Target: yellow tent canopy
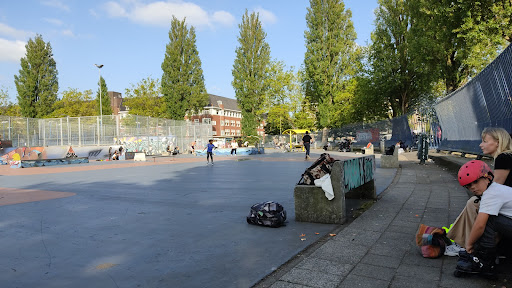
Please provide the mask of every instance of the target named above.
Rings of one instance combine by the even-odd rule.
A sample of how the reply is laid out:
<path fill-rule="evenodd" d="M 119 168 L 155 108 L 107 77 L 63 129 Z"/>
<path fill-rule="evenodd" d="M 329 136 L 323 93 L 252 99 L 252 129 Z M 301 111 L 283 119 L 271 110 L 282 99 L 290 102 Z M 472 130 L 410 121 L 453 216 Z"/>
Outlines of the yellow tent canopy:
<path fill-rule="evenodd" d="M 282 132 L 285 135 L 290 135 L 290 149 L 293 149 L 294 147 L 292 143 L 292 135 L 304 134 L 307 132 L 311 133 L 312 131 L 309 129 L 289 129 Z M 296 145 L 299 147 L 303 149 L 303 146 L 301 145 Z"/>

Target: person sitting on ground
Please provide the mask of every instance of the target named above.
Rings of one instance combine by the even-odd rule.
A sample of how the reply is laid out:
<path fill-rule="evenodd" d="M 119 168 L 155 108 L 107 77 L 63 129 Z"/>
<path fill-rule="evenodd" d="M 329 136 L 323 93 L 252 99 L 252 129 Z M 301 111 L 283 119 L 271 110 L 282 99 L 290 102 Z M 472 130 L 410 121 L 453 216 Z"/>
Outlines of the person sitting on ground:
<path fill-rule="evenodd" d="M 512 139 L 509 134 L 505 129 L 497 127 L 488 127 L 483 130 L 481 136 L 482 140 L 480 147 L 484 154 L 493 156 L 495 162 L 494 169 L 494 182 L 512 187 L 512 173 L 510 173 L 512 166 Z M 470 234 L 478 213 L 480 204 L 480 196 L 472 196 L 467 202 L 465 207 L 448 230 L 447 237 L 456 243 L 447 247 L 444 255 L 453 256 L 457 256 L 459 251 L 463 249 Z"/>
<path fill-rule="evenodd" d="M 462 269 L 467 268 L 469 273 L 481 272 L 493 274 L 496 255 L 496 246 L 500 239 L 512 239 L 512 187 L 493 182 L 494 176 L 492 171 L 486 163 L 480 160 L 472 160 L 463 165 L 458 172 L 458 180 L 460 185 L 466 188 L 476 196 L 481 197 L 479 210 L 475 221 L 465 245 L 466 251 L 470 254 L 467 258 L 474 262 L 466 267 L 462 267 L 458 265 L 457 269 Z"/>
<path fill-rule="evenodd" d="M 119 155 L 117 150 L 115 150 L 113 155 L 112 156 L 112 160 L 119 160 Z"/>
<path fill-rule="evenodd" d="M 172 155 L 176 155 L 179 154 L 179 148 L 180 147 L 176 146 L 173 151 L 172 154 Z"/>

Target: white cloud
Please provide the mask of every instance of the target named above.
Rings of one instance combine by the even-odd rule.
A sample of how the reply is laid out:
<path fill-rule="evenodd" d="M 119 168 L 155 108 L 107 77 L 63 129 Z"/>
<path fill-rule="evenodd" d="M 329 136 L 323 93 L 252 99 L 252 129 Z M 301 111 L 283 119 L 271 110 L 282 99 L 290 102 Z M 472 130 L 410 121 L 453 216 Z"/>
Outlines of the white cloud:
<path fill-rule="evenodd" d="M 212 17 L 212 21 L 219 23 L 225 26 L 231 26 L 236 22 L 235 17 L 228 12 L 224 11 L 217 11 L 213 13 Z"/>
<path fill-rule="evenodd" d="M 269 25 L 273 24 L 277 22 L 277 18 L 275 14 L 270 11 L 266 10 L 261 7 L 257 7 L 259 8 L 254 9 L 254 12 L 259 13 L 259 19 L 262 23 L 264 25 Z"/>
<path fill-rule="evenodd" d="M 69 6 L 68 6 L 61 1 L 57 0 L 45 0 L 47 1 L 42 1 L 41 4 L 47 6 L 56 8 L 69 12 L 70 10 Z"/>
<path fill-rule="evenodd" d="M 63 22 L 61 20 L 53 18 L 43 18 L 43 20 L 47 22 L 56 26 L 62 26 L 63 24 Z"/>
<path fill-rule="evenodd" d="M 21 58 L 25 56 L 25 47 L 26 43 L 18 40 L 12 41 L 0 38 L 0 62 L 18 62 Z"/>
<path fill-rule="evenodd" d="M 30 32 L 16 29 L 2 23 L 0 23 L 0 36 L 4 36 L 17 39 L 24 39 L 31 36 L 34 33 Z"/>
<path fill-rule="evenodd" d="M 62 30 L 62 34 L 65 36 L 75 37 L 73 36 L 75 36 L 71 29 L 64 29 L 66 30 Z"/>
<path fill-rule="evenodd" d="M 180 20 L 186 17 L 186 23 L 198 28 L 207 27 L 212 27 L 216 24 L 227 25 L 233 25 L 235 18 L 229 13 L 225 11 L 217 11 L 209 13 L 196 4 L 189 2 L 170 0 L 165 2 L 161 1 L 146 4 L 138 0 L 127 1 L 123 0 L 117 2 L 113 1 L 107 2 L 103 7 L 110 17 L 119 18 L 127 18 L 134 22 L 149 25 L 165 27 L 169 27 L 173 15 Z"/>

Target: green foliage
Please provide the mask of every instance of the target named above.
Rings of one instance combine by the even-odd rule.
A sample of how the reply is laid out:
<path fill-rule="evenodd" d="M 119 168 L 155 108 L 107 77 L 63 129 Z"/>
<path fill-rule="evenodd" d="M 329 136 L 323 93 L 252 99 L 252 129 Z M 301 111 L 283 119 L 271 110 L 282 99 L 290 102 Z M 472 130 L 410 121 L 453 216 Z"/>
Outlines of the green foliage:
<path fill-rule="evenodd" d="M 358 71 L 358 49 L 355 43 L 356 35 L 351 19 L 351 10 L 346 10 L 342 0 L 310 0 L 310 6 L 306 18 L 308 29 L 305 33 L 306 43 L 306 50 L 304 63 L 305 71 L 305 76 L 303 80 L 303 84 L 308 101 L 316 105 L 317 123 L 318 128 L 332 127 L 341 121 L 336 110 L 335 101 L 348 101 L 351 95 L 347 94 L 345 82 Z M 339 102 L 338 108 L 345 108 L 348 104 Z"/>
<path fill-rule="evenodd" d="M 316 119 L 314 113 L 310 111 L 305 110 L 297 112 L 293 116 L 293 120 L 292 118 L 293 126 L 297 129 L 306 129 L 315 130 L 311 128 L 314 128 L 316 125 Z"/>
<path fill-rule="evenodd" d="M 16 88 L 18 93 L 17 97 L 21 112 L 24 117 L 37 118 L 42 118 L 50 114 L 53 108 L 53 104 L 57 101 L 58 87 L 58 74 L 50 43 L 45 43 L 41 35 L 36 35 L 35 39 L 30 39 L 26 45 L 26 52 L 25 57 L 21 58 L 21 68 L 18 75 L 14 75 Z"/>
<path fill-rule="evenodd" d="M 266 123 L 265 128 L 265 133 L 271 135 L 281 135 L 283 131 L 293 128 L 291 119 L 290 115 L 288 111 L 288 106 L 284 104 L 282 104 L 271 107 L 267 115 Z"/>
<path fill-rule="evenodd" d="M 0 115 L 5 116 L 21 116 L 21 113 L 19 105 L 14 104 L 7 99 L 9 99 L 8 90 L 8 89 L 2 86 L 1 88 L 0 86 Z"/>
<path fill-rule="evenodd" d="M 204 83 L 204 78 L 201 63 L 196 45 L 196 39 L 194 26 L 188 29 L 184 18 L 181 22 L 173 16 L 169 33 L 169 42 L 166 46 L 166 51 L 164 60 L 161 66 L 163 73 L 161 83 L 162 92 L 166 106 L 166 114 L 168 118 L 179 120 L 183 120 L 186 114 L 202 111 L 208 103 L 208 97 Z"/>
<path fill-rule="evenodd" d="M 274 105 L 289 104 L 294 97 L 293 93 L 300 93 L 299 89 L 300 87 L 297 78 L 292 68 L 287 71 L 284 61 L 271 60 L 267 66 L 266 73 L 267 73 L 266 84 L 267 90 L 264 98 L 262 107 L 263 113 L 268 113 Z"/>
<path fill-rule="evenodd" d="M 161 84 L 159 79 L 153 79 L 149 77 L 144 79 L 135 85 L 131 83 L 131 88 L 127 88 L 125 91 L 125 97 L 123 100 L 124 105 L 129 108 L 129 113 L 135 115 L 156 117 L 159 118 L 165 118 L 167 107 L 163 97 L 161 97 Z"/>
<path fill-rule="evenodd" d="M 90 116 L 96 116 L 96 104 L 93 100 L 93 94 L 92 90 L 86 90 L 82 92 L 77 89 L 73 88 L 67 88 L 69 89 L 62 92 L 62 99 L 57 101 L 54 105 L 54 110 L 49 116 L 52 118 L 71 117 Z"/>
<path fill-rule="evenodd" d="M 428 30 L 420 32 L 416 28 L 426 24 L 411 17 L 411 7 L 407 1 L 389 0 L 379 0 L 380 5 L 376 12 L 375 30 L 372 34 L 372 42 L 370 54 L 371 76 L 373 96 L 379 105 L 378 110 L 381 111 L 380 106 L 385 100 L 391 109 L 393 118 L 406 113 L 417 104 L 422 96 L 431 92 L 432 83 L 437 79 L 439 74 L 428 65 L 434 61 L 429 58 L 433 53 L 425 51 L 432 48 L 421 34 L 429 34 Z"/>
<path fill-rule="evenodd" d="M 98 84 L 98 88 L 96 96 L 96 103 L 97 115 L 112 115 L 113 113 L 111 105 L 111 101 L 109 96 L 108 93 L 108 89 L 105 81 L 103 77 L 101 75 Z M 100 104 L 100 99 L 101 101 L 101 107 Z M 100 94 L 101 92 L 101 96 L 100 98 Z"/>
<path fill-rule="evenodd" d="M 239 26 L 240 32 L 238 39 L 239 45 L 236 49 L 236 57 L 233 66 L 232 72 L 233 78 L 232 85 L 234 89 L 237 100 L 242 112 L 242 134 L 246 136 L 256 135 L 257 128 L 260 122 L 259 116 L 263 108 L 264 100 L 268 90 L 268 82 L 267 67 L 270 61 L 270 46 L 265 42 L 266 34 L 263 30 L 259 18 L 259 14 L 253 12 L 249 16 L 247 9 Z"/>

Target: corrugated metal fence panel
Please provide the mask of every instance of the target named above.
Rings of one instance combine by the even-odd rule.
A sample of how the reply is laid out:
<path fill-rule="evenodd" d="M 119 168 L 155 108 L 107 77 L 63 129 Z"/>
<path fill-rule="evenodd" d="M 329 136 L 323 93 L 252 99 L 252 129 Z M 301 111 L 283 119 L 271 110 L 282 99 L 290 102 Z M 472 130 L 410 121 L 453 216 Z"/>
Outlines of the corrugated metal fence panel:
<path fill-rule="evenodd" d="M 482 152 L 478 146 L 481 141 L 481 132 L 485 127 L 494 126 L 502 127 L 512 132 L 512 101 L 510 93 L 512 85 L 512 46 L 509 45 L 499 56 L 480 73 L 463 87 L 437 102 L 435 106 L 436 113 L 442 128 L 442 139 L 439 149 L 443 150 L 458 151 L 478 154 Z"/>

